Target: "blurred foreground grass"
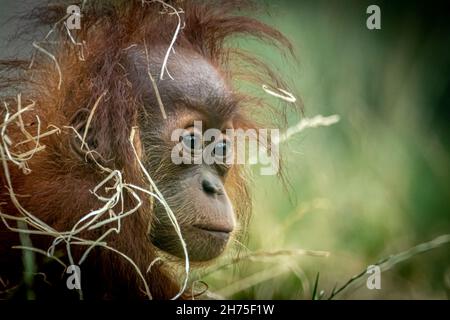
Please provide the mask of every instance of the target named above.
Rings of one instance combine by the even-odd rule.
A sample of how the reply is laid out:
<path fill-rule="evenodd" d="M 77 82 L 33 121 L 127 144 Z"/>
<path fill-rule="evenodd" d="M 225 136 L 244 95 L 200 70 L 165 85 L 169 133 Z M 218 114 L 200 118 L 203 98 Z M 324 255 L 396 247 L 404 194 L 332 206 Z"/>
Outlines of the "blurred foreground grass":
<path fill-rule="evenodd" d="M 250 235 L 242 254 L 257 250 L 302 249 L 330 251 L 330 257 L 317 257 L 305 255 L 268 257 L 262 260 L 242 262 L 213 273 L 205 278 L 211 290 L 229 297 L 248 299 L 311 299 L 316 274 L 320 273 L 318 289 L 329 293 L 335 285 L 342 285 L 355 274 L 381 259 L 450 232 L 450 155 L 446 111 L 441 108 L 448 98 L 450 55 L 448 36 L 437 28 L 423 27 L 411 11 L 399 11 L 382 4 L 382 31 L 368 31 L 365 26 L 367 3 L 352 1 L 284 1 L 270 3 L 271 15 L 263 16 L 266 21 L 280 28 L 294 42 L 301 65 L 296 69 L 270 48 L 250 42 L 242 44 L 278 66 L 283 75 L 294 84 L 304 102 L 306 116 L 339 114 L 342 120 L 334 126 L 307 130 L 283 145 L 284 166 L 291 185 L 287 191 L 275 177 L 255 175 L 254 215 L 250 224 Z M 413 257 L 382 274 L 382 290 L 369 290 L 364 286 L 344 291 L 336 298 L 400 298 L 448 298 L 450 290 L 450 246 L 444 246 Z"/>

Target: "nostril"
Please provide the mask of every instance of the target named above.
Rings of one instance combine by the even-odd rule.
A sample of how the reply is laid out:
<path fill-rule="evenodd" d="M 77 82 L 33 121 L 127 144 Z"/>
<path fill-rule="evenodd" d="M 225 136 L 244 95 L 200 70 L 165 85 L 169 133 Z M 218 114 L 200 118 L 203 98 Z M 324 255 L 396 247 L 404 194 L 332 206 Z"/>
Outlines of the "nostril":
<path fill-rule="evenodd" d="M 222 192 L 221 188 L 215 184 L 206 179 L 202 181 L 202 186 L 205 193 L 212 195 L 221 194 Z"/>

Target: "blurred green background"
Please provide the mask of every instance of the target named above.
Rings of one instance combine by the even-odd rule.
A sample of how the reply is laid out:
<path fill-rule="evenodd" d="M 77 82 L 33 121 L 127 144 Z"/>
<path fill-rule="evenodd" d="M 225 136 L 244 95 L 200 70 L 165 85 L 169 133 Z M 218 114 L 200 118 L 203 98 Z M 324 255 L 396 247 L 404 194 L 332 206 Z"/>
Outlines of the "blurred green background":
<path fill-rule="evenodd" d="M 268 2 L 262 19 L 285 33 L 295 45 L 299 63 L 289 62 L 270 47 L 251 41 L 242 42 L 243 46 L 278 67 L 284 79 L 293 84 L 304 104 L 306 116 L 339 114 L 341 121 L 333 126 L 308 129 L 283 144 L 284 167 L 290 186 L 286 189 L 274 176 L 260 176 L 255 168 L 254 214 L 251 221 L 248 241 L 236 246 L 243 255 L 252 251 L 270 251 L 282 249 L 305 249 L 329 251 L 330 257 L 282 255 L 241 262 L 214 272 L 203 278 L 211 290 L 228 297 L 248 299 L 311 299 L 316 276 L 319 272 L 318 291 L 324 290 L 326 298 L 335 285 L 341 286 L 354 275 L 381 259 L 450 232 L 450 165 L 449 114 L 450 28 L 446 21 L 450 19 L 441 2 L 376 1 L 283 1 Z M 448 244 L 410 258 L 381 274 L 381 290 L 367 290 L 364 279 L 361 286 L 351 286 L 335 298 L 360 299 L 370 298 L 387 299 L 448 299 L 450 291 L 450 257 Z M 381 9 L 381 30 L 367 30 L 366 25 L 366 7 L 377 3 Z M 298 120 L 291 118 L 291 126 Z"/>

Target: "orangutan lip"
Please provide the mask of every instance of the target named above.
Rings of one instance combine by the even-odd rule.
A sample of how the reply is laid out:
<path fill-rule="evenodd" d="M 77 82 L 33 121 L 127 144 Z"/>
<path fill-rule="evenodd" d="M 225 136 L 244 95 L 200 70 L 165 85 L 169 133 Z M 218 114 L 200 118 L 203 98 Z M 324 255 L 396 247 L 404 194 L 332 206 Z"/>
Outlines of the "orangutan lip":
<path fill-rule="evenodd" d="M 213 226 L 198 225 L 194 225 L 194 227 L 203 231 L 205 231 L 217 236 L 228 236 L 232 231 L 232 230 L 225 228 Z"/>

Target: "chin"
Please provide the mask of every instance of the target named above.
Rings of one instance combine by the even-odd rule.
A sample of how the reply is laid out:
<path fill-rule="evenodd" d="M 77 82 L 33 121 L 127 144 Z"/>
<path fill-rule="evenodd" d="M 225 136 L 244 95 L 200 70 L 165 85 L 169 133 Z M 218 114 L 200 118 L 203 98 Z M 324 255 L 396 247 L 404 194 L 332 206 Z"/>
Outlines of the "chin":
<path fill-rule="evenodd" d="M 231 237 L 231 232 L 221 230 L 207 229 L 203 227 L 190 226 L 186 228 L 180 228 L 186 245 L 189 259 L 192 262 L 197 262 L 202 263 L 214 260 L 220 256 L 226 249 Z M 181 242 L 177 234 L 174 232 L 170 234 L 163 234 L 159 232 L 156 232 L 150 236 L 152 243 L 160 250 L 177 258 L 184 259 L 185 255 Z"/>

